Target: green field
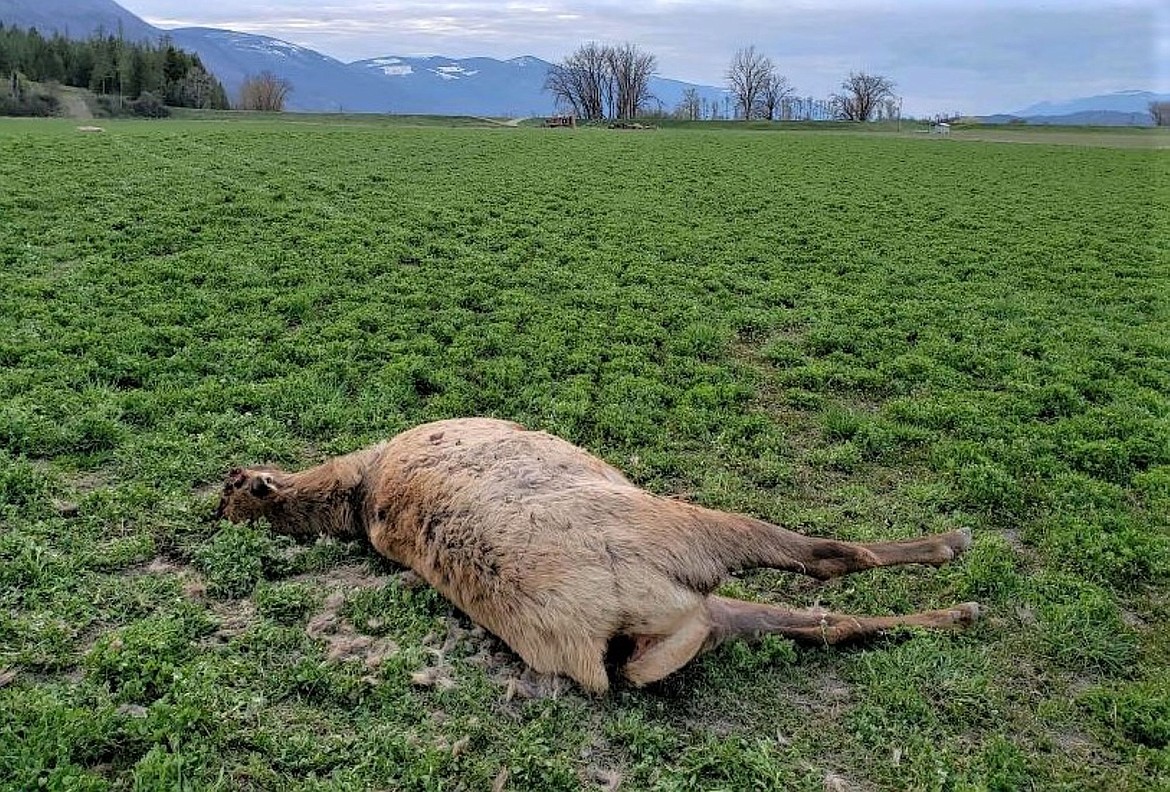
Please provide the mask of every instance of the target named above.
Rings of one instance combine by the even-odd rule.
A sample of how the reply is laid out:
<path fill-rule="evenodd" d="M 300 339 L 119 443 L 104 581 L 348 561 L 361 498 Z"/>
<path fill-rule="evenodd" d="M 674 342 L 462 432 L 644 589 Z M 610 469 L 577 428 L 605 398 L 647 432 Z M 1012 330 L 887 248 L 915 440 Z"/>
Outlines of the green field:
<path fill-rule="evenodd" d="M 0 779 L 5 788 L 539 790 L 1170 789 L 1170 152 L 1153 147 L 995 143 L 917 135 L 674 129 L 651 132 L 425 127 L 336 119 L 104 122 L 104 133 L 83 134 L 64 121 L 0 121 Z M 782 641 L 722 647 L 659 686 L 590 698 L 567 686 L 534 685 L 513 655 L 361 543 L 294 544 L 256 529 L 209 522 L 221 478 L 233 464 L 311 465 L 430 419 L 478 414 L 504 417 L 559 434 L 607 458 L 646 488 L 827 536 L 871 541 L 970 526 L 976 546 L 952 567 L 884 569 L 821 584 L 764 569 L 728 582 L 734 596 L 871 614 L 899 613 L 979 599 L 990 617 L 966 634 L 898 636 L 859 649 L 801 649 Z"/>

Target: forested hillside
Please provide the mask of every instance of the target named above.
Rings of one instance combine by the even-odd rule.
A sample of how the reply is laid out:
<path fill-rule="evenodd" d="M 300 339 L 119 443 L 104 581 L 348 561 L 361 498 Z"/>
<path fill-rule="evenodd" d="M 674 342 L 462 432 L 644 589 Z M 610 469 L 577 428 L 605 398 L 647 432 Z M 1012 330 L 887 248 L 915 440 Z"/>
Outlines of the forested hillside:
<path fill-rule="evenodd" d="M 47 38 L 34 29 L 26 30 L 0 25 L 0 77 L 5 78 L 5 86 L 0 91 L 0 114 L 43 114 L 52 110 L 51 97 L 28 90 L 19 76 L 36 83 L 52 83 L 85 88 L 101 96 L 111 97 L 117 105 L 139 102 L 143 106 L 161 105 L 208 108 L 227 108 L 228 100 L 222 85 L 205 67 L 198 56 L 178 48 L 165 38 L 154 44 L 129 41 L 119 37 L 95 35 L 85 40 L 73 40 L 57 33 Z"/>

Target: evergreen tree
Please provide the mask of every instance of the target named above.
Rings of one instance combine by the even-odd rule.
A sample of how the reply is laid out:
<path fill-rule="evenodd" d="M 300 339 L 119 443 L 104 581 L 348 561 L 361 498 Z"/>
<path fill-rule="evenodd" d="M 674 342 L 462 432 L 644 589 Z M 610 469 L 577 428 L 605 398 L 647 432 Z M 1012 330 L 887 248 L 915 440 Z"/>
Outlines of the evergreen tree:
<path fill-rule="evenodd" d="M 67 85 L 87 88 L 100 95 L 118 95 L 123 101 L 134 102 L 147 93 L 152 103 L 161 97 L 168 105 L 226 109 L 229 105 L 223 86 L 206 68 L 197 55 L 183 51 L 165 38 L 157 44 L 130 42 L 120 36 L 97 34 L 85 40 L 73 40 L 59 34 L 46 38 L 34 29 L 24 30 L 0 24 L 0 78 L 5 86 L 18 83 L 16 74 L 35 82 L 55 81 Z M 9 95 L 14 93 L 6 87 L 2 93 Z"/>

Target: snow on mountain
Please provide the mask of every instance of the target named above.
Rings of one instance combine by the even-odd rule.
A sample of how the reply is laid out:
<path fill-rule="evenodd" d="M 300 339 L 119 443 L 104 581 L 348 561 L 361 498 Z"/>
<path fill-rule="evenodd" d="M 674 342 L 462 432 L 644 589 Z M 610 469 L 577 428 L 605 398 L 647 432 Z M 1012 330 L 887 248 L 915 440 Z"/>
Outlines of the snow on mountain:
<path fill-rule="evenodd" d="M 238 96 L 239 88 L 246 78 L 266 70 L 289 81 L 292 87 L 286 103 L 286 109 L 312 112 L 317 111 L 386 112 L 394 106 L 385 85 L 371 75 L 356 73 L 340 61 L 307 48 L 270 37 L 209 28 L 180 28 L 168 32 L 178 46 L 197 52 L 203 61 L 219 78 L 232 99 Z"/>
<path fill-rule="evenodd" d="M 410 57 L 389 55 L 347 64 L 313 50 L 275 38 L 207 28 L 158 29 L 110 0 L 0 0 L 0 23 L 83 38 L 99 31 L 136 40 L 157 40 L 167 35 L 180 47 L 196 53 L 223 84 L 233 99 L 245 77 L 267 70 L 290 81 L 292 88 L 286 107 L 292 110 L 525 116 L 550 114 L 555 110 L 553 98 L 543 87 L 550 63 L 528 54 L 501 61 L 493 58 L 450 58 L 438 55 Z M 1068 100 L 1040 102 L 1009 115 L 1036 123 L 1149 124 L 1148 106 L 1151 101 L 1170 101 L 1170 95 L 1134 90 Z M 723 102 L 725 89 L 657 77 L 651 79 L 651 109 L 673 111 L 687 89 L 694 88 L 709 102 Z"/>
<path fill-rule="evenodd" d="M 380 79 L 389 91 L 392 112 L 522 116 L 551 114 L 554 109 L 553 97 L 542 89 L 549 64 L 529 55 L 505 61 L 484 57 L 460 59 L 438 55 L 424 56 L 394 56 L 388 55 L 348 64 L 352 70 Z"/>
<path fill-rule="evenodd" d="M 417 58 L 385 57 L 350 65 L 310 49 L 280 39 L 234 31 L 196 27 L 165 30 L 155 28 L 111 0 L 0 0 L 0 23 L 85 38 L 99 31 L 134 39 L 158 40 L 168 35 L 177 46 L 195 52 L 224 85 L 230 98 L 235 99 L 244 80 L 265 70 L 289 81 L 292 88 L 285 106 L 292 111 L 321 111 L 525 115 L 552 112 L 553 101 L 541 89 L 547 64 L 527 55 L 505 62 L 487 58 L 453 59 L 440 56 Z"/>
<path fill-rule="evenodd" d="M 99 31 L 136 39 L 157 40 L 168 35 L 178 47 L 195 52 L 222 83 L 234 101 L 244 80 L 265 70 L 289 81 L 292 87 L 286 103 L 286 109 L 313 112 L 363 112 L 523 116 L 552 114 L 556 109 L 553 97 L 543 88 L 550 63 L 529 54 L 502 60 L 484 57 L 459 59 L 436 55 L 410 57 L 389 55 L 348 64 L 312 50 L 280 39 L 220 29 L 195 27 L 166 30 L 155 28 L 111 0 L 0 0 L 0 23 L 60 32 L 82 38 Z M 722 99 L 723 90 L 656 77 L 651 81 L 652 109 L 671 110 L 678 104 L 686 87 L 694 87 L 711 100 Z"/>
<path fill-rule="evenodd" d="M 394 112 L 419 113 L 457 113 L 477 115 L 547 115 L 556 111 L 554 99 L 544 88 L 547 73 L 553 64 L 528 54 L 503 61 L 487 57 L 456 59 L 437 55 L 411 57 L 390 55 L 351 63 L 351 67 L 389 80 L 395 91 L 393 98 Z M 709 101 L 721 101 L 725 92 L 720 88 L 655 77 L 650 84 L 651 100 L 647 109 L 670 111 L 677 106 L 687 88 L 694 88 Z"/>

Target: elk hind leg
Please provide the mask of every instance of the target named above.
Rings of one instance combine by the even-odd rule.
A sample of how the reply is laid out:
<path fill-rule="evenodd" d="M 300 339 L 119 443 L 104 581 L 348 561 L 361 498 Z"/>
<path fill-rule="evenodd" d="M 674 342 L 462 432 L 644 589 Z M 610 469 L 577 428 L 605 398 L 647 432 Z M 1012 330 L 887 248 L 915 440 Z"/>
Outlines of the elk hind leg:
<path fill-rule="evenodd" d="M 791 534 L 791 540 L 784 548 L 788 563 L 782 566 L 822 580 L 872 568 L 908 564 L 925 564 L 938 566 L 953 560 L 971 546 L 970 531 L 958 530 L 950 532 L 912 539 L 883 542 L 856 543 Z"/>
<path fill-rule="evenodd" d="M 728 640 L 740 639 L 753 640 L 769 634 L 780 635 L 805 644 L 837 645 L 874 638 L 899 627 L 914 626 L 935 629 L 952 629 L 968 626 L 981 616 L 980 606 L 974 602 L 963 603 L 950 608 L 899 616 L 869 617 L 818 611 L 795 611 L 760 603 L 748 602 L 711 595 L 707 600 L 707 608 L 710 615 L 711 639 L 707 644 L 709 648 Z"/>

